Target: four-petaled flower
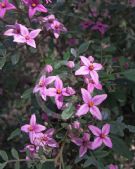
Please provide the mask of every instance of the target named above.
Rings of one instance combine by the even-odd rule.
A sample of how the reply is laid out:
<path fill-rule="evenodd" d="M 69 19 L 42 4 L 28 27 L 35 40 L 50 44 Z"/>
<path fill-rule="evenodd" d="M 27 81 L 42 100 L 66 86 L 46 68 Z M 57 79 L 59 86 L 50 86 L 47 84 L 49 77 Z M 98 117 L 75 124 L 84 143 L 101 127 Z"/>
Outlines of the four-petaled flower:
<path fill-rule="evenodd" d="M 100 35 L 104 35 L 107 30 L 109 26 L 106 24 L 101 23 L 103 22 L 97 21 L 95 25 L 90 29 L 95 30 L 96 30 L 100 32 L 102 34 Z"/>
<path fill-rule="evenodd" d="M 23 1 L 26 5 L 27 6 L 29 7 L 29 16 L 30 18 L 34 16 L 37 10 L 39 12 L 47 13 L 48 11 L 42 4 L 41 5 L 39 0 L 23 0 Z"/>
<path fill-rule="evenodd" d="M 90 135 L 88 133 L 84 133 L 83 137 L 82 138 L 78 138 L 74 137 L 71 139 L 72 142 L 76 144 L 76 145 L 80 147 L 79 154 L 80 157 L 82 157 L 87 153 L 88 149 L 92 150 L 93 149 L 92 144 L 92 142 L 90 140 Z"/>
<path fill-rule="evenodd" d="M 116 165 L 110 164 L 109 167 L 109 169 L 118 169 L 118 166 Z"/>
<path fill-rule="evenodd" d="M 34 93 L 40 92 L 39 93 L 43 100 L 46 100 L 47 92 L 47 88 L 46 87 L 53 82 L 56 78 L 56 76 L 51 76 L 47 77 L 44 75 L 42 75 L 39 80 L 39 81 L 36 85 L 33 90 L 33 94 Z"/>
<path fill-rule="evenodd" d="M 36 44 L 34 39 L 37 37 L 41 30 L 42 29 L 31 30 L 33 31 L 29 32 L 28 28 L 24 27 L 26 26 L 20 25 L 20 35 L 16 36 L 14 36 L 14 42 L 23 43 L 25 43 L 30 46 L 36 48 Z"/>
<path fill-rule="evenodd" d="M 92 144 L 93 144 L 93 148 L 95 149 L 101 146 L 103 142 L 107 147 L 112 148 L 112 142 L 110 138 L 109 139 L 108 135 L 110 132 L 110 125 L 109 124 L 105 124 L 102 128 L 103 129 L 99 129 L 98 127 L 91 125 L 88 126 L 88 127 L 90 130 L 96 137 Z"/>
<path fill-rule="evenodd" d="M 76 115 L 80 117 L 81 116 L 87 114 L 90 110 L 90 112 L 93 116 L 99 120 L 102 120 L 102 116 L 100 111 L 98 107 L 97 106 L 101 104 L 107 97 L 107 95 L 106 94 L 98 95 L 97 95 L 93 97 L 91 95 L 87 90 L 82 88 L 81 90 L 83 101 L 86 102 L 82 105 L 81 105 L 76 114 Z"/>
<path fill-rule="evenodd" d="M 9 36 L 16 36 L 20 35 L 21 31 L 20 28 L 21 24 L 15 23 L 15 25 L 7 25 L 6 27 L 10 29 L 7 29 L 4 33 L 4 35 Z"/>
<path fill-rule="evenodd" d="M 6 12 L 7 11 L 12 10 L 17 8 L 12 4 L 7 1 L 9 0 L 2 0 L 4 1 L 0 2 L 0 18 L 3 18 L 5 16 Z"/>
<path fill-rule="evenodd" d="M 80 67 L 75 73 L 75 75 L 90 75 L 92 79 L 94 82 L 98 83 L 99 79 L 99 77 L 97 71 L 102 69 L 102 65 L 100 64 L 91 62 L 89 59 L 83 56 L 80 56 L 81 60 L 83 64 L 84 65 Z"/>

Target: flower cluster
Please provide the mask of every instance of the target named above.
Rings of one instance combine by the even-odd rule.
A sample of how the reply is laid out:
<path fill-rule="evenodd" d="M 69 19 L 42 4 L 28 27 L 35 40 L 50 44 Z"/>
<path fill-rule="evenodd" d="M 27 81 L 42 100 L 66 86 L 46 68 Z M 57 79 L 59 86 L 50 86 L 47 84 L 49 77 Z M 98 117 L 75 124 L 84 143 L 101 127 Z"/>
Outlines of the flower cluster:
<path fill-rule="evenodd" d="M 32 158 L 34 158 L 35 155 L 38 151 L 41 146 L 44 149 L 49 148 L 47 147 L 52 148 L 56 148 L 58 147 L 58 143 L 53 139 L 53 135 L 55 130 L 52 128 L 48 129 L 47 130 L 45 126 L 41 125 L 36 123 L 36 118 L 35 114 L 32 114 L 30 120 L 30 124 L 26 124 L 21 127 L 21 130 L 24 132 L 29 134 L 30 142 L 31 144 L 26 145 L 25 150 L 29 150 L 30 154 L 30 157 L 27 157 L 27 159 Z"/>

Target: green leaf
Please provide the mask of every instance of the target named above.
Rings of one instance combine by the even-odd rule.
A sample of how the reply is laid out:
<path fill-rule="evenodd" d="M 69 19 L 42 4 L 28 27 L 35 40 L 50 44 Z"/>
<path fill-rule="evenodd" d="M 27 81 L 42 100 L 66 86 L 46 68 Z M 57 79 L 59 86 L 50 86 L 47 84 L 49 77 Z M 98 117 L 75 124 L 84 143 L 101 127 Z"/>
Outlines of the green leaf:
<path fill-rule="evenodd" d="M 20 162 L 18 160 L 15 164 L 14 169 L 20 169 Z"/>
<path fill-rule="evenodd" d="M 2 150 L 0 150 L 0 155 L 4 161 L 8 161 L 8 156 L 6 152 Z"/>
<path fill-rule="evenodd" d="M 97 158 L 103 158 L 109 155 L 110 152 L 108 151 L 101 150 L 97 150 L 93 152 L 94 156 Z"/>
<path fill-rule="evenodd" d="M 124 136 L 124 131 L 125 127 L 126 127 L 124 123 L 114 122 L 112 122 L 111 125 L 111 133 L 121 136 Z"/>
<path fill-rule="evenodd" d="M 55 169 L 54 162 L 47 162 L 43 164 L 42 169 Z"/>
<path fill-rule="evenodd" d="M 129 159 L 132 159 L 132 154 L 129 150 L 129 149 L 123 140 L 115 136 L 110 137 L 112 138 L 113 148 L 112 146 L 113 151 L 120 155 L 121 155 Z"/>
<path fill-rule="evenodd" d="M 105 167 L 103 163 L 103 162 L 98 159 L 97 162 L 98 169 L 105 169 Z"/>
<path fill-rule="evenodd" d="M 135 126 L 130 125 L 126 125 L 126 127 L 129 131 L 130 132 L 135 133 Z"/>
<path fill-rule="evenodd" d="M 15 150 L 17 149 L 12 148 L 11 153 L 14 158 L 18 160 L 19 159 L 19 155 L 17 151 Z"/>
<path fill-rule="evenodd" d="M 122 73 L 126 79 L 127 79 L 131 81 L 135 82 L 135 69 L 132 69 L 128 70 L 124 72 L 122 72 Z"/>
<path fill-rule="evenodd" d="M 32 88 L 28 89 L 23 93 L 21 97 L 22 99 L 26 99 L 30 98 L 30 97 L 32 93 Z"/>
<path fill-rule="evenodd" d="M 77 57 L 77 51 L 73 48 L 71 48 L 71 54 L 75 57 Z"/>
<path fill-rule="evenodd" d="M 88 157 L 86 161 L 84 162 L 83 167 L 84 168 L 88 167 L 92 165 L 95 165 L 96 163 L 96 162 L 95 158 L 91 157 Z"/>
<path fill-rule="evenodd" d="M 89 47 L 90 43 L 91 42 L 86 42 L 84 43 L 79 46 L 78 53 L 81 54 L 87 51 Z"/>
<path fill-rule="evenodd" d="M 67 120 L 68 119 L 73 115 L 74 111 L 74 106 L 71 104 L 73 103 L 69 104 L 68 108 L 67 108 L 63 111 L 61 116 L 63 120 Z"/>
<path fill-rule="evenodd" d="M 6 167 L 7 163 L 6 162 L 4 163 L 0 163 L 0 169 L 4 169 Z"/>
<path fill-rule="evenodd" d="M 19 62 L 20 56 L 19 54 L 15 54 L 11 56 L 11 61 L 13 65 L 15 65 Z"/>
<path fill-rule="evenodd" d="M 6 62 L 6 57 L 0 57 L 0 71 L 2 69 Z"/>
<path fill-rule="evenodd" d="M 19 130 L 18 128 L 14 130 L 10 135 L 7 140 L 9 141 L 10 140 L 17 136 L 19 136 L 21 132 L 20 133 L 20 128 Z"/>

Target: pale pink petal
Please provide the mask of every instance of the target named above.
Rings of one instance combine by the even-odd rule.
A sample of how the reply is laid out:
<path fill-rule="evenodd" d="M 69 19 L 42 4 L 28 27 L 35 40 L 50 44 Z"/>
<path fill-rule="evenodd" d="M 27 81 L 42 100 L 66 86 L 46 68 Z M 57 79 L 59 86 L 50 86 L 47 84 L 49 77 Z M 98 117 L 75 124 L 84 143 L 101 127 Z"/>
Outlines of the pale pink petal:
<path fill-rule="evenodd" d="M 90 71 L 89 71 L 88 67 L 84 66 L 81 66 L 75 73 L 75 75 L 85 75 L 89 74 Z"/>
<path fill-rule="evenodd" d="M 34 48 L 36 48 L 36 45 L 35 40 L 31 39 L 27 40 L 26 43 L 30 46 Z"/>
<path fill-rule="evenodd" d="M 40 89 L 39 85 L 36 85 L 33 90 L 33 93 L 35 93 L 39 92 L 41 88 Z"/>
<path fill-rule="evenodd" d="M 110 138 L 109 137 L 105 137 L 103 140 L 103 142 L 107 147 L 112 148 L 112 142 Z"/>
<path fill-rule="evenodd" d="M 53 148 L 58 147 L 59 147 L 57 142 L 53 139 L 52 138 L 48 140 L 47 145 L 51 147 L 55 147 Z"/>
<path fill-rule="evenodd" d="M 60 34 L 60 32 L 56 31 L 58 32 L 54 31 L 54 36 L 56 39 L 59 38 Z"/>
<path fill-rule="evenodd" d="M 99 83 L 99 77 L 97 72 L 93 70 L 89 72 L 91 73 L 90 74 L 92 79 L 95 83 Z"/>
<path fill-rule="evenodd" d="M 82 157 L 86 154 L 87 151 L 87 147 L 85 146 L 81 146 L 79 152 L 79 156 Z"/>
<path fill-rule="evenodd" d="M 82 104 L 84 105 L 80 106 L 79 110 L 77 111 L 76 116 L 80 117 L 81 116 L 87 114 L 89 110 L 89 108 L 87 104 Z"/>
<path fill-rule="evenodd" d="M 81 91 L 83 100 L 85 103 L 89 103 L 91 100 L 91 96 L 89 92 L 85 89 L 81 88 Z"/>
<path fill-rule="evenodd" d="M 36 118 L 35 114 L 32 114 L 30 120 L 30 124 L 31 126 L 35 126 L 36 124 Z"/>
<path fill-rule="evenodd" d="M 61 109 L 63 105 L 63 96 L 61 95 L 57 95 L 59 96 L 55 96 L 55 101 L 58 109 Z"/>
<path fill-rule="evenodd" d="M 46 93 L 47 91 L 47 96 L 52 96 L 50 97 L 55 96 L 56 96 L 56 92 L 57 92 L 55 88 L 51 88 L 47 89 Z"/>
<path fill-rule="evenodd" d="M 36 8 L 37 11 L 47 13 L 48 12 L 47 8 L 45 8 L 42 4 L 38 4 L 38 6 Z"/>
<path fill-rule="evenodd" d="M 10 29 L 6 31 L 5 30 L 4 35 L 9 36 L 13 36 L 14 34 L 14 29 Z"/>
<path fill-rule="evenodd" d="M 94 85 L 91 83 L 90 82 L 87 86 L 87 90 L 91 93 L 92 93 L 94 89 Z"/>
<path fill-rule="evenodd" d="M 38 29 L 31 31 L 30 34 L 29 34 L 32 39 L 36 38 L 41 31 L 41 29 Z"/>
<path fill-rule="evenodd" d="M 51 77 L 47 77 L 45 81 L 46 85 L 51 84 L 56 78 L 56 76 L 49 76 Z"/>
<path fill-rule="evenodd" d="M 85 66 L 89 67 L 90 66 L 90 62 L 89 59 L 83 56 L 80 56 L 81 60 Z"/>
<path fill-rule="evenodd" d="M 46 87 L 44 87 L 40 89 L 40 95 L 44 101 L 46 101 L 47 91 Z"/>
<path fill-rule="evenodd" d="M 56 77 L 55 84 L 55 88 L 58 89 L 62 90 L 63 86 L 63 84 L 62 80 L 58 77 Z"/>
<path fill-rule="evenodd" d="M 99 84 L 95 84 L 95 88 L 99 90 L 102 90 L 102 84 L 98 83 Z"/>
<path fill-rule="evenodd" d="M 29 131 L 29 127 L 31 126 L 27 124 L 21 127 L 21 131 L 28 133 Z"/>
<path fill-rule="evenodd" d="M 48 129 L 46 132 L 45 130 L 45 135 L 46 133 L 49 137 L 53 137 L 52 136 L 54 133 L 56 131 L 52 128 Z"/>
<path fill-rule="evenodd" d="M 9 3 L 8 4 L 6 8 L 8 10 L 16 9 L 16 8 L 13 4 Z"/>
<path fill-rule="evenodd" d="M 101 137 L 97 137 L 93 142 L 92 145 L 93 149 L 95 149 L 99 148 L 102 144 L 102 139 L 99 138 Z"/>
<path fill-rule="evenodd" d="M 102 129 L 102 134 L 107 135 L 109 134 L 110 130 L 110 124 L 105 124 Z"/>
<path fill-rule="evenodd" d="M 75 144 L 79 146 L 83 145 L 82 144 L 82 139 L 78 138 L 72 138 L 71 141 Z"/>
<path fill-rule="evenodd" d="M 98 105 L 102 103 L 107 97 L 107 94 L 101 94 L 103 95 L 98 95 L 94 96 L 92 100 L 93 100 L 94 104 L 94 105 Z"/>
<path fill-rule="evenodd" d="M 29 17 L 31 18 L 35 15 L 36 11 L 36 9 L 31 7 L 29 7 Z"/>
<path fill-rule="evenodd" d="M 28 30 L 25 26 L 20 24 L 20 31 L 22 36 L 24 36 L 24 37 L 29 35 L 29 31 Z"/>
<path fill-rule="evenodd" d="M 100 136 L 102 132 L 100 131 L 102 130 L 97 127 L 92 125 L 89 125 L 88 127 L 91 132 L 96 136 Z"/>
<path fill-rule="evenodd" d="M 90 134 L 86 133 L 84 133 L 83 138 L 84 141 L 89 141 L 90 137 Z"/>
<path fill-rule="evenodd" d="M 94 70 L 98 71 L 96 70 L 100 70 L 104 67 L 102 65 L 97 63 L 93 63 L 94 69 Z"/>
<path fill-rule="evenodd" d="M 98 119 L 98 120 L 102 120 L 102 116 L 100 111 L 98 107 L 94 106 L 90 108 L 90 111 L 93 116 L 94 117 Z"/>
<path fill-rule="evenodd" d="M 35 132 L 40 132 L 45 130 L 47 128 L 45 126 L 38 124 L 37 123 L 34 129 Z"/>
<path fill-rule="evenodd" d="M 26 40 L 23 36 L 19 35 L 18 36 L 14 36 L 14 40 L 12 41 L 19 43 L 26 43 Z"/>
<path fill-rule="evenodd" d="M 3 18 L 4 17 L 6 12 L 6 8 L 0 8 L 0 18 Z"/>

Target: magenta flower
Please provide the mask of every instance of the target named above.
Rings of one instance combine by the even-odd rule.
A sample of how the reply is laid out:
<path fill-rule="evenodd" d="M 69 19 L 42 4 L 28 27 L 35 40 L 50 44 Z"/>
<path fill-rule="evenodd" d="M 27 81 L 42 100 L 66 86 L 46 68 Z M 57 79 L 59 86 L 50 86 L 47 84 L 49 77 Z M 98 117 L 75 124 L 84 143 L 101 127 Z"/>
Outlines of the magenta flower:
<path fill-rule="evenodd" d="M 31 139 L 31 143 L 37 146 L 43 146 L 41 147 L 47 146 L 55 148 L 58 147 L 58 143 L 52 138 L 54 133 L 54 129 L 52 127 L 50 130 L 49 128 L 46 132 L 45 130 L 45 133 L 35 133 L 33 139 L 32 141 Z"/>
<path fill-rule="evenodd" d="M 109 124 L 105 124 L 102 129 L 99 129 L 98 127 L 91 125 L 88 126 L 88 127 L 92 133 L 96 136 L 96 138 L 93 143 L 93 148 L 95 149 L 101 146 L 103 142 L 107 147 L 112 148 L 112 142 L 110 138 L 109 139 L 108 135 L 110 132 L 110 125 Z"/>
<path fill-rule="evenodd" d="M 47 128 L 44 126 L 36 123 L 36 118 L 35 114 L 32 114 L 30 120 L 30 124 L 26 124 L 21 127 L 21 130 L 26 133 L 29 133 L 30 140 L 32 140 L 35 133 L 37 133 L 45 130 Z"/>
<path fill-rule="evenodd" d="M 75 73 L 75 75 L 90 75 L 92 79 L 95 83 L 98 83 L 99 79 L 99 77 L 97 71 L 101 70 L 102 69 L 102 65 L 100 64 L 91 62 L 89 59 L 83 56 L 80 56 L 81 60 L 81 61 L 83 64 L 84 65 L 80 67 Z"/>
<path fill-rule="evenodd" d="M 79 154 L 80 157 L 82 157 L 87 153 L 88 149 L 92 150 L 93 149 L 92 144 L 92 142 L 90 140 L 90 135 L 88 133 L 84 133 L 83 137 L 81 138 L 74 138 L 74 136 L 71 140 L 72 142 L 76 144 L 76 145 L 80 147 Z"/>
<path fill-rule="evenodd" d="M 48 15 L 48 16 L 41 18 L 38 19 L 41 20 L 43 22 L 46 29 L 48 31 L 52 29 L 52 25 L 54 20 L 56 20 L 55 16 L 53 15 Z"/>
<path fill-rule="evenodd" d="M 7 10 L 8 11 L 15 9 L 17 8 L 12 4 L 7 1 L 9 0 L 2 0 L 4 1 L 0 2 L 0 18 L 3 18 L 5 15 Z"/>
<path fill-rule="evenodd" d="M 118 166 L 116 165 L 110 164 L 109 167 L 109 169 L 118 169 Z"/>
<path fill-rule="evenodd" d="M 41 29 L 37 29 L 30 32 L 29 32 L 28 28 L 24 27 L 26 26 L 20 25 L 20 29 L 21 35 L 20 36 L 18 35 L 19 36 L 14 36 L 14 42 L 23 43 L 25 43 L 30 46 L 36 48 L 35 40 L 34 40 L 38 35 L 40 33 Z"/>
<path fill-rule="evenodd" d="M 22 24 L 15 23 L 15 25 L 7 25 L 7 26 L 9 29 L 4 32 L 4 35 L 9 36 L 16 36 L 20 35 L 21 31 L 20 30 L 20 25 Z"/>
<path fill-rule="evenodd" d="M 104 35 L 106 31 L 107 31 L 109 26 L 106 24 L 101 23 L 103 22 L 97 21 L 95 25 L 90 29 L 95 30 L 96 30 L 100 32 L 102 36 L 103 35 Z"/>
<path fill-rule="evenodd" d="M 40 12 L 47 13 L 48 11 L 42 4 L 41 5 L 39 0 L 23 0 L 23 1 L 29 8 L 29 17 L 31 18 L 35 15 L 36 11 Z"/>
<path fill-rule="evenodd" d="M 106 94 L 98 95 L 97 95 L 93 97 L 91 95 L 87 90 L 82 88 L 81 90 L 82 96 L 84 103 L 85 104 L 81 105 L 76 114 L 76 115 L 80 117 L 81 116 L 87 114 L 90 110 L 90 114 L 91 113 L 93 117 L 97 118 L 98 120 L 102 120 L 102 116 L 100 111 L 98 107 L 97 106 L 101 104 L 107 97 L 107 95 Z"/>
<path fill-rule="evenodd" d="M 76 93 L 75 92 L 71 87 L 64 88 L 63 85 L 63 83 L 61 79 L 58 77 L 57 77 L 55 81 L 55 88 L 49 88 L 47 91 L 47 95 L 49 96 L 53 96 L 55 97 L 55 101 L 58 109 L 61 109 L 63 105 L 63 97 L 66 96 L 70 96 Z"/>
<path fill-rule="evenodd" d="M 46 76 L 44 75 L 42 75 L 39 80 L 38 85 L 37 83 L 33 91 L 33 93 L 35 93 L 39 92 L 39 93 L 43 100 L 46 100 L 47 92 L 47 88 L 46 87 L 53 82 L 56 78 L 56 76 L 50 76 L 46 78 Z"/>
<path fill-rule="evenodd" d="M 90 28 L 94 23 L 92 20 L 89 20 L 81 22 L 81 26 L 83 30 L 84 28 L 84 30 Z"/>

